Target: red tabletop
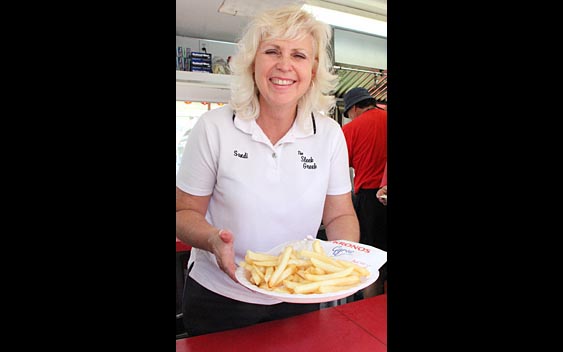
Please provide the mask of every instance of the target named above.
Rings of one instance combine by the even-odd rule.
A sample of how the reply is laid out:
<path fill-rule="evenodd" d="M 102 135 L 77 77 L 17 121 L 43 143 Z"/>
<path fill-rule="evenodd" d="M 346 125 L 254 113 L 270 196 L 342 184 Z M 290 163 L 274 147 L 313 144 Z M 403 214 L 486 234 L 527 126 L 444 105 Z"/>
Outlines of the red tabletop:
<path fill-rule="evenodd" d="M 345 315 L 350 319 L 358 324 L 387 346 L 387 295 L 383 294 L 364 300 L 337 306 L 334 308 Z"/>
<path fill-rule="evenodd" d="M 243 328 L 214 333 L 176 340 L 176 352 L 217 351 L 243 352 L 256 351 L 296 351 L 364 352 L 387 352 L 387 300 L 385 294 L 350 303 L 288 318 L 259 324 Z"/>
<path fill-rule="evenodd" d="M 182 242 L 176 238 L 176 252 L 189 251 L 191 250 L 191 246 L 188 245 Z"/>

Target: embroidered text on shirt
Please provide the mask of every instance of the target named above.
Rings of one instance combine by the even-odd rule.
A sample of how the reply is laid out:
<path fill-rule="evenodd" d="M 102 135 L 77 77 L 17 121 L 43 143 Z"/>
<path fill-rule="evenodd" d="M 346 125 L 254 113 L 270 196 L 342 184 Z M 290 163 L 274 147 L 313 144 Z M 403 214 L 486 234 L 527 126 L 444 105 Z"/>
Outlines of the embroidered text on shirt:
<path fill-rule="evenodd" d="M 240 158 L 248 159 L 248 154 L 247 152 L 241 153 L 236 150 L 234 150 L 234 156 L 236 156 Z"/>
<path fill-rule="evenodd" d="M 300 160 L 303 164 L 303 169 L 316 169 L 317 167 L 316 163 L 314 162 L 314 158 L 312 157 L 306 157 L 302 152 L 298 150 L 298 152 L 297 152 L 300 157 Z"/>

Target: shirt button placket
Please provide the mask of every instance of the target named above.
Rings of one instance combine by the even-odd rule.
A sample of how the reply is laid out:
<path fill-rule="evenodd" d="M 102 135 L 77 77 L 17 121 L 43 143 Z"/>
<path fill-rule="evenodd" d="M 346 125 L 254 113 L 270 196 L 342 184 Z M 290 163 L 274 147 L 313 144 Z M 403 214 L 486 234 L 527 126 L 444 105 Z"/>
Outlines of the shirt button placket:
<path fill-rule="evenodd" d="M 279 152 L 279 145 L 278 145 L 274 147 L 274 150 L 273 150 L 271 155 L 275 171 L 276 170 L 278 170 L 279 166 L 280 159 L 278 158 L 280 157 Z"/>

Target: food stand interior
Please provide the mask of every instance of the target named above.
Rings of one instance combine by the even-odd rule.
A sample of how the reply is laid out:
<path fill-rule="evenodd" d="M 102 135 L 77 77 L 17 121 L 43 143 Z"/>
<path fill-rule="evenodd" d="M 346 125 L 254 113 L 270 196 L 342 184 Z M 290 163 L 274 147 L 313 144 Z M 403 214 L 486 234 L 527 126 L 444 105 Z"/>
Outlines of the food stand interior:
<path fill-rule="evenodd" d="M 343 125 L 350 121 L 342 116 L 343 104 L 343 95 L 350 89 L 356 87 L 365 87 L 376 99 L 380 107 L 386 108 L 387 100 L 387 38 L 352 31 L 340 28 L 333 28 L 333 67 L 339 78 L 339 83 L 334 93 L 337 99 L 337 109 L 330 116 Z M 235 53 L 237 36 L 242 32 L 249 18 L 244 16 L 228 16 L 217 11 L 223 0 L 211 0 L 204 2 L 195 2 L 187 0 L 176 0 L 177 11 L 176 38 L 177 53 L 188 48 L 192 51 L 211 53 L 213 57 L 226 60 Z M 229 94 L 230 76 L 226 74 L 184 71 L 177 66 L 176 77 L 176 171 L 178 169 L 185 143 L 193 126 L 204 112 L 219 107 L 228 102 Z M 181 295 L 186 262 L 189 257 L 189 249 L 177 243 L 177 339 L 185 336 L 181 320 Z M 262 5 L 296 2 L 303 3 L 303 1 L 264 1 Z M 355 0 L 332 2 L 355 5 L 363 1 Z M 386 1 L 373 1 L 374 5 L 384 4 L 386 13 Z M 206 17 L 206 24 L 196 23 Z M 193 13 L 201 14 L 195 19 Z M 323 231 L 321 226 L 319 233 Z"/>

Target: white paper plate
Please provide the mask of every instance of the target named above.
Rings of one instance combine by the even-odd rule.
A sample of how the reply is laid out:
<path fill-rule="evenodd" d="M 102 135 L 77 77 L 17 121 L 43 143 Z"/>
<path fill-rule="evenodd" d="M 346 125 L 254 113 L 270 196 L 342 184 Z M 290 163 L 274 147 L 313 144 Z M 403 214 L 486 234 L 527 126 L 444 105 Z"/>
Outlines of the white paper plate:
<path fill-rule="evenodd" d="M 293 294 L 274 292 L 259 288 L 249 281 L 250 273 L 242 267 L 237 268 L 235 273 L 238 280 L 241 284 L 253 291 L 290 303 L 319 303 L 337 300 L 347 297 L 375 282 L 379 275 L 379 268 L 387 261 L 387 253 L 384 251 L 371 246 L 354 242 L 342 240 L 336 240 L 334 241 L 321 241 L 321 244 L 326 254 L 337 259 L 353 262 L 367 269 L 371 274 L 367 277 L 362 277 L 361 281 L 358 285 L 348 289 L 340 291 L 322 294 Z M 305 249 L 312 250 L 312 244 L 315 239 L 306 239 L 299 241 L 286 242 L 264 253 L 275 255 L 282 253 L 284 248 L 289 245 L 293 246 L 294 250 L 300 250 Z"/>

